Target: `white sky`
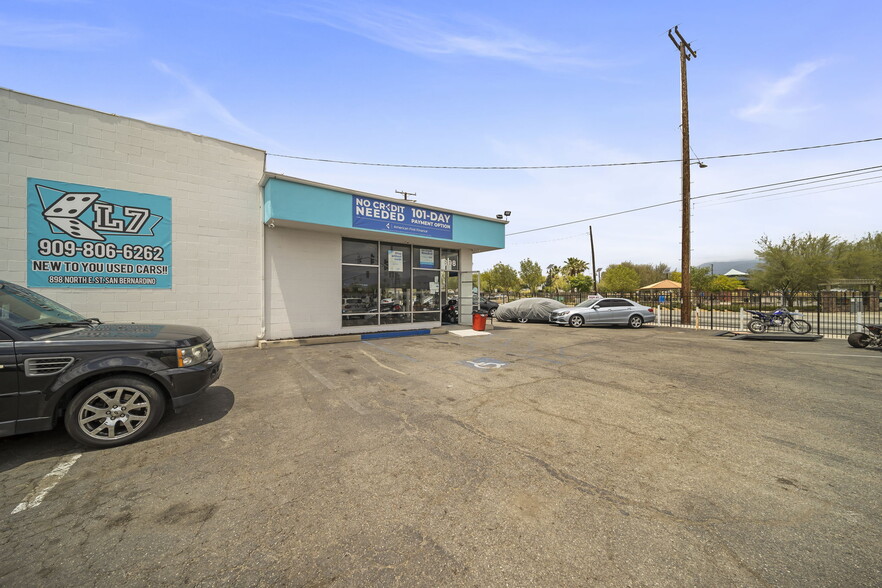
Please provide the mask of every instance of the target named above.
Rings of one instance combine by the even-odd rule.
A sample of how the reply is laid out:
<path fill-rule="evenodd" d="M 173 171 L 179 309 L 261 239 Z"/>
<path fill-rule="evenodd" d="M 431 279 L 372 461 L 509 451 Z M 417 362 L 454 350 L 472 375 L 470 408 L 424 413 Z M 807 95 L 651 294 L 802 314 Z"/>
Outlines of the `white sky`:
<path fill-rule="evenodd" d="M 699 158 L 882 137 L 881 4 L 873 1 L 843 3 L 811 1 L 713 3 L 653 2 L 441 2 L 152 0 L 5 0 L 0 6 L 0 86 L 261 148 L 273 154 L 363 162 L 449 166 L 554 166 L 673 160 L 680 158 L 679 58 L 666 32 L 676 24 L 698 54 L 688 67 L 692 149 Z M 268 170 L 390 197 L 398 190 L 416 192 L 419 203 L 492 216 L 510 209 L 509 234 L 680 199 L 679 163 L 552 170 L 489 171 L 416 169 L 316 163 L 269 156 Z M 699 198 L 693 207 L 692 263 L 752 258 L 756 240 L 765 233 L 775 241 L 792 233 L 828 233 L 851 240 L 882 229 L 879 172 L 799 186 L 807 191 Z M 593 226 L 598 267 L 626 261 L 680 265 L 680 208 L 677 204 L 509 237 L 506 250 L 476 256 L 476 270 L 501 261 L 515 266 L 527 256 L 545 266 L 573 256 L 589 260 L 588 225 Z M 882 165 L 882 141 L 848 146 L 751 157 L 707 159 L 708 168 L 692 167 L 692 195 L 697 196 Z"/>

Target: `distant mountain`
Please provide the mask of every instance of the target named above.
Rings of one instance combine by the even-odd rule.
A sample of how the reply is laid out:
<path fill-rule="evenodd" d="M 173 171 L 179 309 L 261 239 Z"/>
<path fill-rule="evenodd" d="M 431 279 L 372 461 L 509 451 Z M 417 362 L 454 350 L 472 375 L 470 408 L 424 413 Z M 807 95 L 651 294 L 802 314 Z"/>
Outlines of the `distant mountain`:
<path fill-rule="evenodd" d="M 717 261 L 700 264 L 698 267 L 705 268 L 713 268 L 713 273 L 716 275 L 724 274 L 730 270 L 733 269 L 747 273 L 751 273 L 754 267 L 759 264 L 759 259 L 753 259 L 751 260 L 721 261 Z"/>

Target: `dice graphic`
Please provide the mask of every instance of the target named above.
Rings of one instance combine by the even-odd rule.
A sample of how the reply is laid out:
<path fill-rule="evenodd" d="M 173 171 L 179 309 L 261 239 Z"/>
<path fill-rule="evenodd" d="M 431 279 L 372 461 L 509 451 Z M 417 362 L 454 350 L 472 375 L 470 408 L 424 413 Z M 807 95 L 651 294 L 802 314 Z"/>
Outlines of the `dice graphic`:
<path fill-rule="evenodd" d="M 44 218 L 51 224 L 70 236 L 81 239 L 103 241 L 106 239 L 77 218 L 96 201 L 101 197 L 99 193 L 79 193 L 69 192 L 65 193 L 43 211 Z"/>

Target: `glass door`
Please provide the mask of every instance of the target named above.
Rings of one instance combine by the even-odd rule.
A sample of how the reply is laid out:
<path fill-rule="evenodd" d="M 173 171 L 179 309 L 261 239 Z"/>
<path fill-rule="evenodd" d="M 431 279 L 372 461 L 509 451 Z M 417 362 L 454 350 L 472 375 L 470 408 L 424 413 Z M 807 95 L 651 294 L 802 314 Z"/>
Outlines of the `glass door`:
<path fill-rule="evenodd" d="M 441 249 L 441 270 L 440 277 L 442 289 L 442 294 L 441 298 L 442 304 L 442 324 L 456 324 L 460 323 L 460 317 L 461 313 L 460 308 L 461 304 L 459 288 L 459 250 L 453 250 Z"/>

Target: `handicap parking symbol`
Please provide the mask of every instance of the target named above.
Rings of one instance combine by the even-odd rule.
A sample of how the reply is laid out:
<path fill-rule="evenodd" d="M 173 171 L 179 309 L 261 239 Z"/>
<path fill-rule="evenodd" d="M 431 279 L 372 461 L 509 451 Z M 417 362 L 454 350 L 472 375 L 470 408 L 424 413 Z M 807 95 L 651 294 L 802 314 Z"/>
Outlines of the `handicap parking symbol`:
<path fill-rule="evenodd" d="M 476 369 L 488 370 L 493 369 L 499 369 L 509 364 L 493 358 L 478 358 L 473 360 L 466 360 L 464 363 Z"/>

